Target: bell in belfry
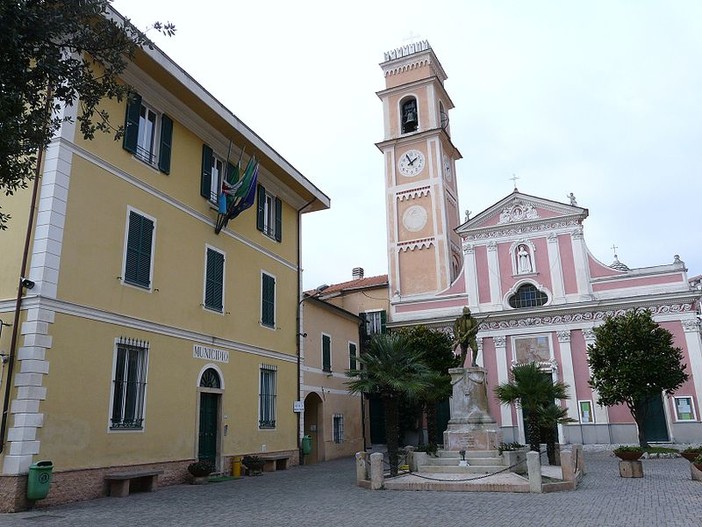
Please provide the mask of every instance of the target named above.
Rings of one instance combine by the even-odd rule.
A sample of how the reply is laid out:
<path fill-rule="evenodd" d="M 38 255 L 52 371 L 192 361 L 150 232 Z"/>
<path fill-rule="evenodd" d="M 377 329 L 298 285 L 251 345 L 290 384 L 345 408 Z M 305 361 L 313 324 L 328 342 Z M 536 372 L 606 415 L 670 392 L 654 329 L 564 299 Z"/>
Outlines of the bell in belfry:
<path fill-rule="evenodd" d="M 412 126 L 416 126 L 417 122 L 416 110 L 413 108 L 411 108 L 406 111 L 404 124 L 407 125 Z"/>

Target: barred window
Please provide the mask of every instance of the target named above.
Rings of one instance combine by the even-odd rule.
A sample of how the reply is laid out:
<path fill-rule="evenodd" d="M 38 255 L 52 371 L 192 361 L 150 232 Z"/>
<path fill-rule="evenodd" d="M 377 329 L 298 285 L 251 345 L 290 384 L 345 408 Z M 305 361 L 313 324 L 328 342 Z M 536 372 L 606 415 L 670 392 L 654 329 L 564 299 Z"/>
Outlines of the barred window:
<path fill-rule="evenodd" d="M 344 438 L 344 420 L 342 414 L 334 414 L 333 419 L 333 441 L 338 444 L 343 442 Z"/>
<path fill-rule="evenodd" d="M 259 404 L 259 428 L 275 428 L 276 424 L 276 366 L 263 364 L 260 368 L 260 381 Z"/>
<path fill-rule="evenodd" d="M 148 347 L 148 343 L 138 340 L 121 338 L 117 344 L 114 373 L 111 418 L 110 429 L 143 429 Z"/>

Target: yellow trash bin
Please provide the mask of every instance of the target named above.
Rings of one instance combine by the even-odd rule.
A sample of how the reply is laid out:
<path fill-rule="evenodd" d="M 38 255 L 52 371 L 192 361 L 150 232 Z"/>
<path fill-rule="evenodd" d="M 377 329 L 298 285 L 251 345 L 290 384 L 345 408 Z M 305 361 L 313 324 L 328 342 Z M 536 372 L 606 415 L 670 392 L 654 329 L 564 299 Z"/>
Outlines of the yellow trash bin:
<path fill-rule="evenodd" d="M 237 478 L 242 476 L 241 475 L 241 462 L 242 460 L 240 456 L 236 456 L 232 458 L 232 476 Z"/>

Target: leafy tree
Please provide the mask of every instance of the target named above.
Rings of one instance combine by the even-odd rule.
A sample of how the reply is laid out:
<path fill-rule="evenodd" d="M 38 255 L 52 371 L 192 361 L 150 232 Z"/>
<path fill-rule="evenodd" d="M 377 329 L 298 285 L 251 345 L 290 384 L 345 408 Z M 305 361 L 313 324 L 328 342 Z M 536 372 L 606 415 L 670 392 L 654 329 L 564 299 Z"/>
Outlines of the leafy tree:
<path fill-rule="evenodd" d="M 452 393 L 451 378 L 447 369 L 459 366 L 459 358 L 454 355 L 453 348 L 453 342 L 451 336 L 442 331 L 419 325 L 399 330 L 407 337 L 409 347 L 418 353 L 426 365 L 435 375 L 431 388 L 420 396 L 418 403 L 426 415 L 427 421 L 428 443 L 433 444 L 442 443 L 437 425 L 437 404 L 449 398 Z"/>
<path fill-rule="evenodd" d="M 664 392 L 670 395 L 688 379 L 681 349 L 673 345 L 673 335 L 653 321 L 651 311 L 637 309 L 618 316 L 608 317 L 604 324 L 594 329 L 596 339 L 594 344 L 588 346 L 588 360 L 591 371 L 590 385 L 598 391 L 598 403 L 607 406 L 626 404 L 637 424 L 639 444 L 645 449 L 648 445 L 644 428 L 648 407 L 648 401 Z"/>
<path fill-rule="evenodd" d="M 110 127 L 108 112 L 99 108 L 100 101 L 106 98 L 122 99 L 130 88 L 117 80 L 138 48 L 152 45 L 148 38 L 127 20 L 123 21 L 110 16 L 109 0 L 84 0 L 76 1 L 54 0 L 0 0 L 0 132 L 0 189 L 7 195 L 26 187 L 37 169 L 37 152 L 45 148 L 62 123 L 61 108 L 79 102 L 80 108 L 77 119 L 84 138 L 92 139 L 96 132 L 114 132 L 118 138 L 122 129 Z M 174 25 L 155 22 L 153 28 L 169 36 L 175 33 Z M 9 216 L 0 210 L 0 229 L 6 229 Z"/>
<path fill-rule="evenodd" d="M 383 401 L 388 451 L 391 475 L 398 475 L 398 424 L 399 404 L 402 398 L 415 399 L 431 388 L 434 378 L 433 374 L 416 351 L 411 349 L 407 337 L 399 333 L 376 334 L 371 341 L 369 349 L 358 358 L 361 368 L 346 371 L 351 379 L 346 382 L 350 393 L 359 393 L 378 394 Z"/>
<path fill-rule="evenodd" d="M 502 404 L 508 405 L 519 402 L 526 416 L 530 447 L 534 451 L 539 451 L 541 439 L 541 429 L 540 416 L 544 408 L 549 407 L 556 400 L 568 399 L 568 385 L 561 382 L 554 383 L 549 375 L 542 371 L 536 362 L 532 362 L 527 364 L 515 366 L 512 370 L 512 381 L 501 384 L 495 388 L 495 393 Z"/>

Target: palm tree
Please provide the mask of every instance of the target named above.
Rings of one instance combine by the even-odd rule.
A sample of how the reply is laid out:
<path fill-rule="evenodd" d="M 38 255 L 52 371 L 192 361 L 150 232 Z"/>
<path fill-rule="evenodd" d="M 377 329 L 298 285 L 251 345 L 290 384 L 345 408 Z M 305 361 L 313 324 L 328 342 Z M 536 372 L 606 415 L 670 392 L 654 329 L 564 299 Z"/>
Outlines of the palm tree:
<path fill-rule="evenodd" d="M 543 438 L 547 446 L 547 456 L 550 465 L 556 465 L 555 445 L 557 440 L 556 428 L 558 424 L 563 424 L 576 421 L 568 416 L 568 409 L 560 406 L 552 401 L 541 408 L 538 413 L 540 429 L 545 437 Z"/>
<path fill-rule="evenodd" d="M 398 469 L 399 431 L 398 425 L 399 405 L 400 398 L 416 399 L 433 386 L 434 374 L 426 365 L 419 354 L 411 349 L 406 336 L 399 333 L 376 334 L 371 341 L 369 350 L 359 356 L 360 369 L 348 370 L 347 375 L 352 378 L 346 383 L 351 393 L 360 393 L 377 394 L 381 397 L 384 407 L 387 445 L 391 475 L 397 475 Z"/>
<path fill-rule="evenodd" d="M 515 366 L 512 370 L 513 381 L 502 384 L 495 388 L 495 393 L 502 404 L 508 405 L 519 402 L 523 410 L 527 415 L 527 427 L 531 451 L 539 451 L 541 437 L 540 414 L 542 409 L 553 403 L 555 399 L 568 399 L 568 385 L 561 382 L 553 383 L 551 377 L 540 369 L 537 363 L 532 362 L 527 364 Z"/>

